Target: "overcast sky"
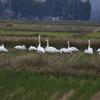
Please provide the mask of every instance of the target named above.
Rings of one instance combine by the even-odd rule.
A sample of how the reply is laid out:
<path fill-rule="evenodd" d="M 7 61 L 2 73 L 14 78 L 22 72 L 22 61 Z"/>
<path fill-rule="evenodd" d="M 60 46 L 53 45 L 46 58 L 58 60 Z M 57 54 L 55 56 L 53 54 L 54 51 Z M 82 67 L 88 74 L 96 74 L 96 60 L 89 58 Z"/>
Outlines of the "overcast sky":
<path fill-rule="evenodd" d="M 100 0 L 90 0 L 92 8 L 93 11 L 99 9 L 100 9 Z M 84 1 L 88 1 L 86 0 L 81 0 Z"/>

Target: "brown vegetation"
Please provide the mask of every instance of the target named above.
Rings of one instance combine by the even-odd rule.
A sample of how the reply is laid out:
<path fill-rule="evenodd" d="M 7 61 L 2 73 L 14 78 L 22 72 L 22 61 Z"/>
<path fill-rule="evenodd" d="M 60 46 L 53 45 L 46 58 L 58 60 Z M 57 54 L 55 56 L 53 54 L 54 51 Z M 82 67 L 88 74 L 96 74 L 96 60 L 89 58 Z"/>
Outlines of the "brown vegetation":
<path fill-rule="evenodd" d="M 69 54 L 51 54 L 47 53 L 43 54 L 39 54 L 36 52 L 31 52 L 27 51 L 23 53 L 22 52 L 24 51 L 19 51 L 12 50 L 14 51 L 10 51 L 8 52 L 10 53 L 2 53 L 1 52 L 0 56 L 2 56 L 2 58 L 0 58 L 0 67 L 1 69 L 7 67 L 12 69 L 21 70 L 19 69 L 24 70 L 29 69 L 33 70 L 37 72 L 49 73 L 66 74 L 85 75 L 83 74 L 94 75 L 100 75 L 100 66 L 99 68 L 100 62 L 99 63 L 100 56 L 98 54 L 88 55 L 87 55 L 82 52 L 75 53 Z M 13 56 L 15 55 L 17 54 L 17 56 Z M 11 54 L 10 52 L 14 52 L 12 53 Z M 20 53 L 18 54 L 17 52 L 18 52 Z M 5 56 L 6 58 L 3 57 Z"/>

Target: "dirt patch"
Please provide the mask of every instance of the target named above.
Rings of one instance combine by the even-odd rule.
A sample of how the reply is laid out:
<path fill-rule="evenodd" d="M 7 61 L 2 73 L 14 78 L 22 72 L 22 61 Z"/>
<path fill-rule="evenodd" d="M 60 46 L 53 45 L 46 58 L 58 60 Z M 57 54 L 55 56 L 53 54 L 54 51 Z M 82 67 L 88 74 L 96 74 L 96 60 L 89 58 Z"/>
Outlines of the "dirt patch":
<path fill-rule="evenodd" d="M 85 94 L 81 94 L 77 99 L 77 100 L 81 100 L 84 95 Z"/>
<path fill-rule="evenodd" d="M 58 93 L 57 91 L 55 92 L 50 96 L 49 100 L 53 100 L 57 97 Z"/>
<path fill-rule="evenodd" d="M 92 95 L 90 100 L 100 100 L 100 91 Z"/>
<path fill-rule="evenodd" d="M 63 97 L 59 100 L 66 100 L 73 94 L 75 90 L 73 89 L 70 90 L 70 91 L 63 95 Z"/>
<path fill-rule="evenodd" d="M 93 32 L 97 32 L 100 31 L 100 28 L 97 28 L 93 30 Z"/>

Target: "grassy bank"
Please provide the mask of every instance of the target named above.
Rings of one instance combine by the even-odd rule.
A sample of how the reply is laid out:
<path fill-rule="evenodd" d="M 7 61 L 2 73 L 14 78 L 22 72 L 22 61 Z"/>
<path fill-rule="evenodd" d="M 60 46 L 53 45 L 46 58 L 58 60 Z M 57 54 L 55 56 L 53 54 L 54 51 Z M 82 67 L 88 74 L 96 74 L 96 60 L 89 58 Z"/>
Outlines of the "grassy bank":
<path fill-rule="evenodd" d="M 61 53 L 54 54 L 48 53 L 42 54 L 38 54 L 37 51 L 32 52 L 28 51 L 18 51 L 13 49 L 9 49 L 9 52 L 7 53 L 0 53 L 1 58 L 0 59 L 0 68 L 2 69 L 4 68 L 8 68 L 18 70 L 32 70 L 36 72 L 51 73 L 66 74 L 83 75 L 91 75 L 89 76 L 94 75 L 99 76 L 100 74 L 99 72 L 100 68 L 100 61 L 99 63 L 100 55 L 99 57 L 98 53 L 94 53 L 93 55 L 87 55 L 80 51 L 80 52 L 69 54 L 59 54 Z"/>

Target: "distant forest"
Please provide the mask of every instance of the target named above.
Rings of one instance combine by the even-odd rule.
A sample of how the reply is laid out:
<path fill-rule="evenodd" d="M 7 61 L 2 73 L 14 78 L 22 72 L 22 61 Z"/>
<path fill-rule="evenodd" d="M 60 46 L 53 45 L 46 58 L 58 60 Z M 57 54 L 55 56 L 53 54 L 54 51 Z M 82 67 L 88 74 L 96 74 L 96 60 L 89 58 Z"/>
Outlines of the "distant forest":
<path fill-rule="evenodd" d="M 44 2 L 39 2 L 35 0 L 11 0 L 11 6 L 9 3 L 9 0 L 8 1 L 8 2 L 1 2 L 2 0 L 0 2 L 0 16 L 7 17 L 8 15 L 7 13 L 10 13 L 10 17 L 12 12 L 13 14 L 14 15 L 10 18 L 21 18 L 41 20 L 79 20 L 86 21 L 90 20 L 91 14 L 91 4 L 89 0 L 85 1 L 87 2 L 83 2 L 80 0 L 47 0 Z M 8 8 L 8 12 L 7 11 Z M 6 12 L 5 11 L 6 9 Z"/>

